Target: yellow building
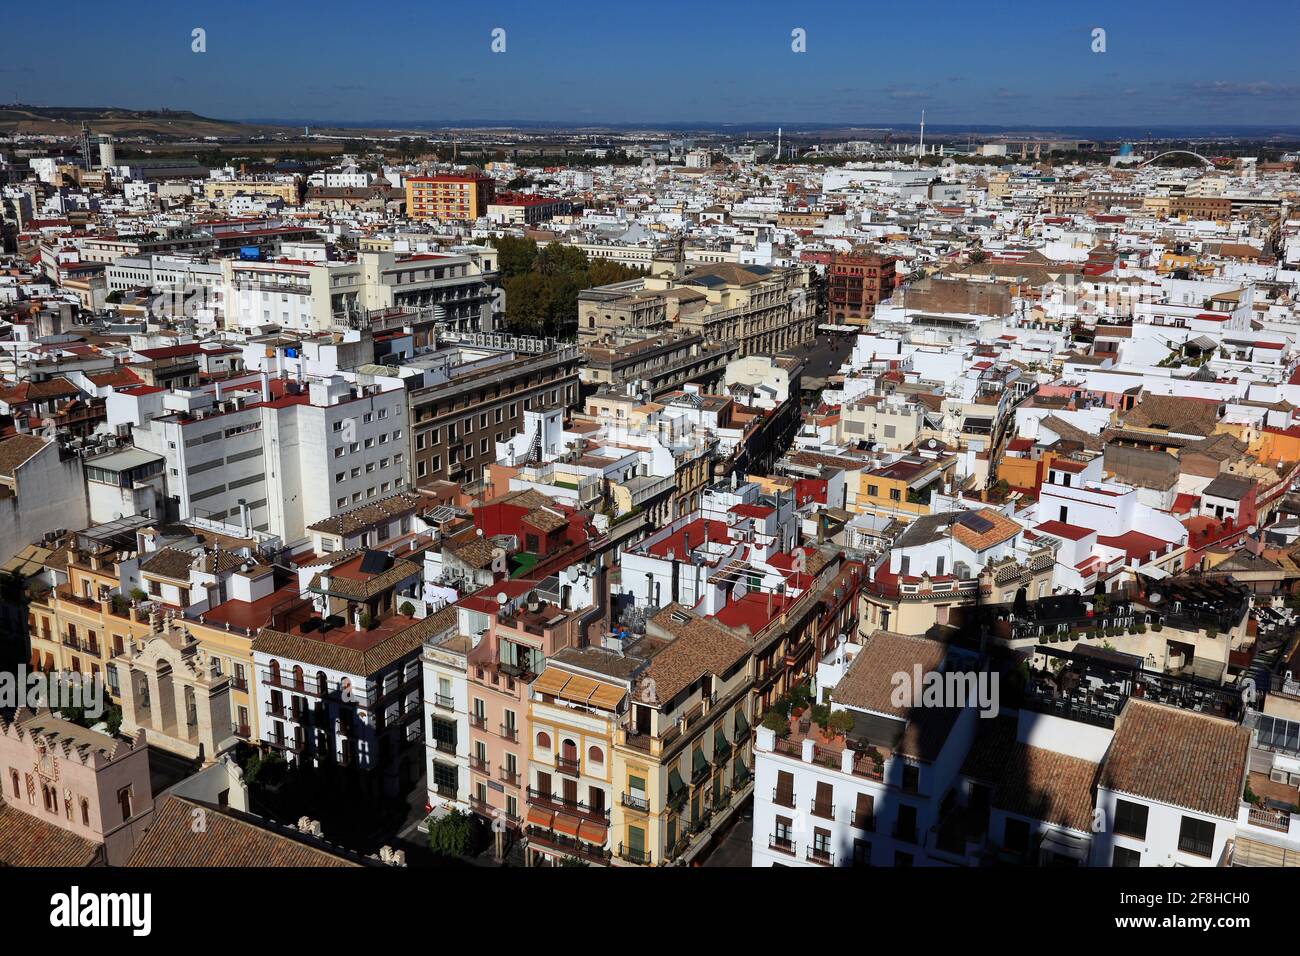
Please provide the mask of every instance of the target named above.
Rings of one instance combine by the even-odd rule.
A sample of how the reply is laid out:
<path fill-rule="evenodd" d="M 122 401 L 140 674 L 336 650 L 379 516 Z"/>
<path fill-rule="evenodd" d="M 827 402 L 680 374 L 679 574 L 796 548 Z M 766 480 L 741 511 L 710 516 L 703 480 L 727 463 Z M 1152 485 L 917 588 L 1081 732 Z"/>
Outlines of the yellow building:
<path fill-rule="evenodd" d="M 204 197 L 209 200 L 228 199 L 238 195 L 270 197 L 280 199 L 287 204 L 294 205 L 298 203 L 298 186 L 296 182 L 289 182 L 254 179 L 240 179 L 236 180 L 208 180 L 203 185 Z"/>
<path fill-rule="evenodd" d="M 132 643 L 153 636 L 155 629 L 148 615 L 120 593 L 116 550 L 79 536 L 76 543 L 67 549 L 54 552 L 49 566 L 67 580 L 32 600 L 27 611 L 31 649 L 30 666 L 45 671 L 63 671 L 104 678 L 110 699 L 119 699 L 117 676 L 107 665 L 112 658 L 123 653 Z"/>
<path fill-rule="evenodd" d="M 630 690 L 634 659 L 599 648 L 567 648 L 554 655 L 532 687 L 528 708 L 528 772 L 526 827 L 529 866 L 550 866 L 567 857 L 602 866 L 610 861 L 613 849 L 609 842 L 612 807 L 619 797 L 613 779 L 614 734 Z"/>
<path fill-rule="evenodd" d="M 647 624 L 647 639 L 656 643 L 672 638 L 654 654 L 634 685 L 628 713 L 615 735 L 612 785 L 620 794 L 613 807 L 610 842 L 618 863 L 655 866 L 675 862 L 705 838 L 705 831 L 731 814 L 750 789 L 752 777 L 749 645 L 725 627 L 695 616 L 672 604 Z"/>

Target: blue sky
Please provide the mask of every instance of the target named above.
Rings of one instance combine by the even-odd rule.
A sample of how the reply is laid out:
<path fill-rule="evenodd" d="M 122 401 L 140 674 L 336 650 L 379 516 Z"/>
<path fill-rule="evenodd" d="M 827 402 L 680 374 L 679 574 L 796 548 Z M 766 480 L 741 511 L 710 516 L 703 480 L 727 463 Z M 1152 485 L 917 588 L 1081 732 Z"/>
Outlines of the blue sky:
<path fill-rule="evenodd" d="M 1300 124 L 1300 74 L 1293 48 L 1300 31 L 1300 4 L 1224 4 L 1220 0 L 1089 2 L 986 0 L 982 2 L 771 2 L 759 0 L 506 2 L 243 2 L 60 2 L 0 11 L 0 100 L 42 104 L 186 109 L 221 118 L 269 117 L 362 120 L 526 119 L 574 122 L 913 123 L 923 108 L 932 124 L 1071 125 Z M 190 35 L 195 26 L 206 29 L 207 53 L 192 53 Z M 791 52 L 791 30 L 806 30 L 807 53 Z M 491 30 L 506 30 L 506 53 L 491 52 Z M 1093 53 L 1091 32 L 1106 29 L 1106 53 Z"/>

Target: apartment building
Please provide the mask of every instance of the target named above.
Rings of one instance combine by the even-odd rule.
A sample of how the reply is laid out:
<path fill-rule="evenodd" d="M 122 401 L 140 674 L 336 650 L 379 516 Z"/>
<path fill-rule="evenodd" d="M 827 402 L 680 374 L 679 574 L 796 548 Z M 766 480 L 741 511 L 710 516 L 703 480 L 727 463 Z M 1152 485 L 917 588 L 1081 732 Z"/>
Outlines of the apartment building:
<path fill-rule="evenodd" d="M 130 597 L 134 582 L 138 582 L 137 531 L 149 524 L 148 519 L 136 517 L 77 531 L 65 547 L 53 552 L 45 568 L 56 586 L 32 596 L 28 606 L 29 665 L 35 670 L 82 674 L 103 679 L 109 700 L 120 699 L 120 681 L 113 659 L 137 642 L 154 634 L 152 615 Z"/>
<path fill-rule="evenodd" d="M 166 459 L 166 493 L 171 513 L 219 521 L 248 508 L 252 530 L 270 532 L 292 547 L 307 541 L 307 526 L 355 506 L 393 495 L 408 485 L 410 442 L 405 390 L 395 383 L 360 385 L 336 375 L 307 382 L 276 378 L 263 371 L 259 389 L 176 390 L 164 398 L 164 413 L 133 427 L 136 445 Z"/>
<path fill-rule="evenodd" d="M 778 268 L 730 263 L 701 264 L 686 272 L 681 254 L 664 263 L 654 262 L 649 276 L 588 290 L 581 294 L 579 308 L 579 342 L 585 345 L 607 340 L 617 346 L 627 338 L 660 334 L 666 325 L 680 332 L 698 335 L 706 344 L 737 342 L 739 357 L 757 354 L 773 355 L 809 341 L 815 333 L 809 271 L 803 267 Z"/>
<path fill-rule="evenodd" d="M 227 327 L 259 329 L 271 326 L 306 332 L 351 328 L 369 314 L 391 310 L 428 311 L 437 327 L 450 331 L 495 332 L 500 310 L 497 294 L 497 255 L 494 249 L 474 247 L 450 251 L 400 254 L 389 251 L 361 252 L 355 259 L 314 261 L 282 258 L 267 261 L 222 259 L 223 313 Z M 425 338 L 418 345 L 433 344 Z"/>
<path fill-rule="evenodd" d="M 611 813 L 618 796 L 614 783 L 613 741 L 626 710 L 633 680 L 642 661 L 613 650 L 597 647 L 563 648 L 548 660 L 545 668 L 531 686 L 528 710 L 529 747 L 526 830 L 529 865 L 550 866 L 567 857 L 598 865 L 609 864 L 615 848 L 610 844 Z"/>
<path fill-rule="evenodd" d="M 442 221 L 472 221 L 486 215 L 495 195 L 495 183 L 492 178 L 480 173 L 468 174 L 447 174 L 407 177 L 405 181 L 407 218 L 418 220 L 434 219 Z"/>
<path fill-rule="evenodd" d="M 545 670 L 547 661 L 560 650 L 578 645 L 580 616 L 541 599 L 533 588 L 536 582 L 502 582 L 496 601 L 483 593 L 462 600 L 459 605 L 473 609 L 487 617 L 486 629 L 468 656 L 470 806 L 477 815 L 517 831 L 523 824 L 529 785 L 529 759 L 539 746 L 528 722 L 531 683 Z"/>
<path fill-rule="evenodd" d="M 441 480 L 466 484 L 484 479 L 486 466 L 497 461 L 497 442 L 506 442 L 522 429 L 525 411 L 570 407 L 578 402 L 580 352 L 573 346 L 548 346 L 540 340 L 492 336 L 466 336 L 456 345 L 416 359 L 413 365 L 427 369 L 424 385 L 410 391 L 410 430 L 413 444 L 411 477 L 421 488 Z"/>
<path fill-rule="evenodd" d="M 832 324 L 845 325 L 868 326 L 878 303 L 891 297 L 895 286 L 897 257 L 884 255 L 865 246 L 858 246 L 846 253 L 832 253 L 827 268 L 827 320 Z"/>
<path fill-rule="evenodd" d="M 620 864 L 654 866 L 685 862 L 697 852 L 709 833 L 726 821 L 747 795 L 750 780 L 749 729 L 753 723 L 749 699 L 752 680 L 749 643 L 726 626 L 695 614 L 681 604 L 672 604 L 646 623 L 646 637 L 627 650 L 631 655 L 649 658 L 633 686 L 628 713 L 614 737 L 612 785 L 620 795 L 612 811 L 610 846 Z"/>
<path fill-rule="evenodd" d="M 255 704 L 262 717 L 258 743 L 281 753 L 288 762 L 310 765 L 363 794 L 392 796 L 409 792 L 424 759 L 421 654 L 425 641 L 447 633 L 455 626 L 455 613 L 448 609 L 420 618 L 403 612 L 419 606 L 421 565 L 383 552 L 338 553 L 319 565 L 308 590 L 312 597 L 277 612 L 253 641 Z"/>
<path fill-rule="evenodd" d="M 452 810 L 468 811 L 470 807 L 470 713 L 468 671 L 468 655 L 473 646 L 471 638 L 456 629 L 439 638 L 426 641 L 422 652 L 423 694 L 427 730 L 425 740 L 426 759 L 427 805 L 429 812 L 436 813 Z"/>

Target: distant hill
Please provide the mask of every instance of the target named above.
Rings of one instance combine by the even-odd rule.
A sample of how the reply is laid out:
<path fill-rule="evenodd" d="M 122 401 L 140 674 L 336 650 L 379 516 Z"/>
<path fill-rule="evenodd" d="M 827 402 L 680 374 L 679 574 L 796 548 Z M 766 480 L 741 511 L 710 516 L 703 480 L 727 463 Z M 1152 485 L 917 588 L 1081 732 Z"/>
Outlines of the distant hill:
<path fill-rule="evenodd" d="M 21 104 L 0 104 L 0 132 L 57 135 L 76 135 L 82 122 L 89 122 L 93 132 L 125 137 L 138 136 L 183 139 L 208 136 L 248 136 L 271 128 L 200 116 L 192 111 L 154 110 L 135 110 L 107 107 L 44 107 Z"/>

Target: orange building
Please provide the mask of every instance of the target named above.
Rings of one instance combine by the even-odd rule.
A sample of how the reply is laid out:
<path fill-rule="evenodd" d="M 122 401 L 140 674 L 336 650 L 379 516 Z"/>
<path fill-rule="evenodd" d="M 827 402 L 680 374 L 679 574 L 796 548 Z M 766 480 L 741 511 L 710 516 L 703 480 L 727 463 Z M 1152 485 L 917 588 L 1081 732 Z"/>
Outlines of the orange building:
<path fill-rule="evenodd" d="M 408 217 L 412 219 L 473 220 L 486 215 L 488 205 L 494 198 L 494 180 L 480 173 L 459 175 L 449 174 L 408 178 L 406 182 L 406 205 Z"/>

